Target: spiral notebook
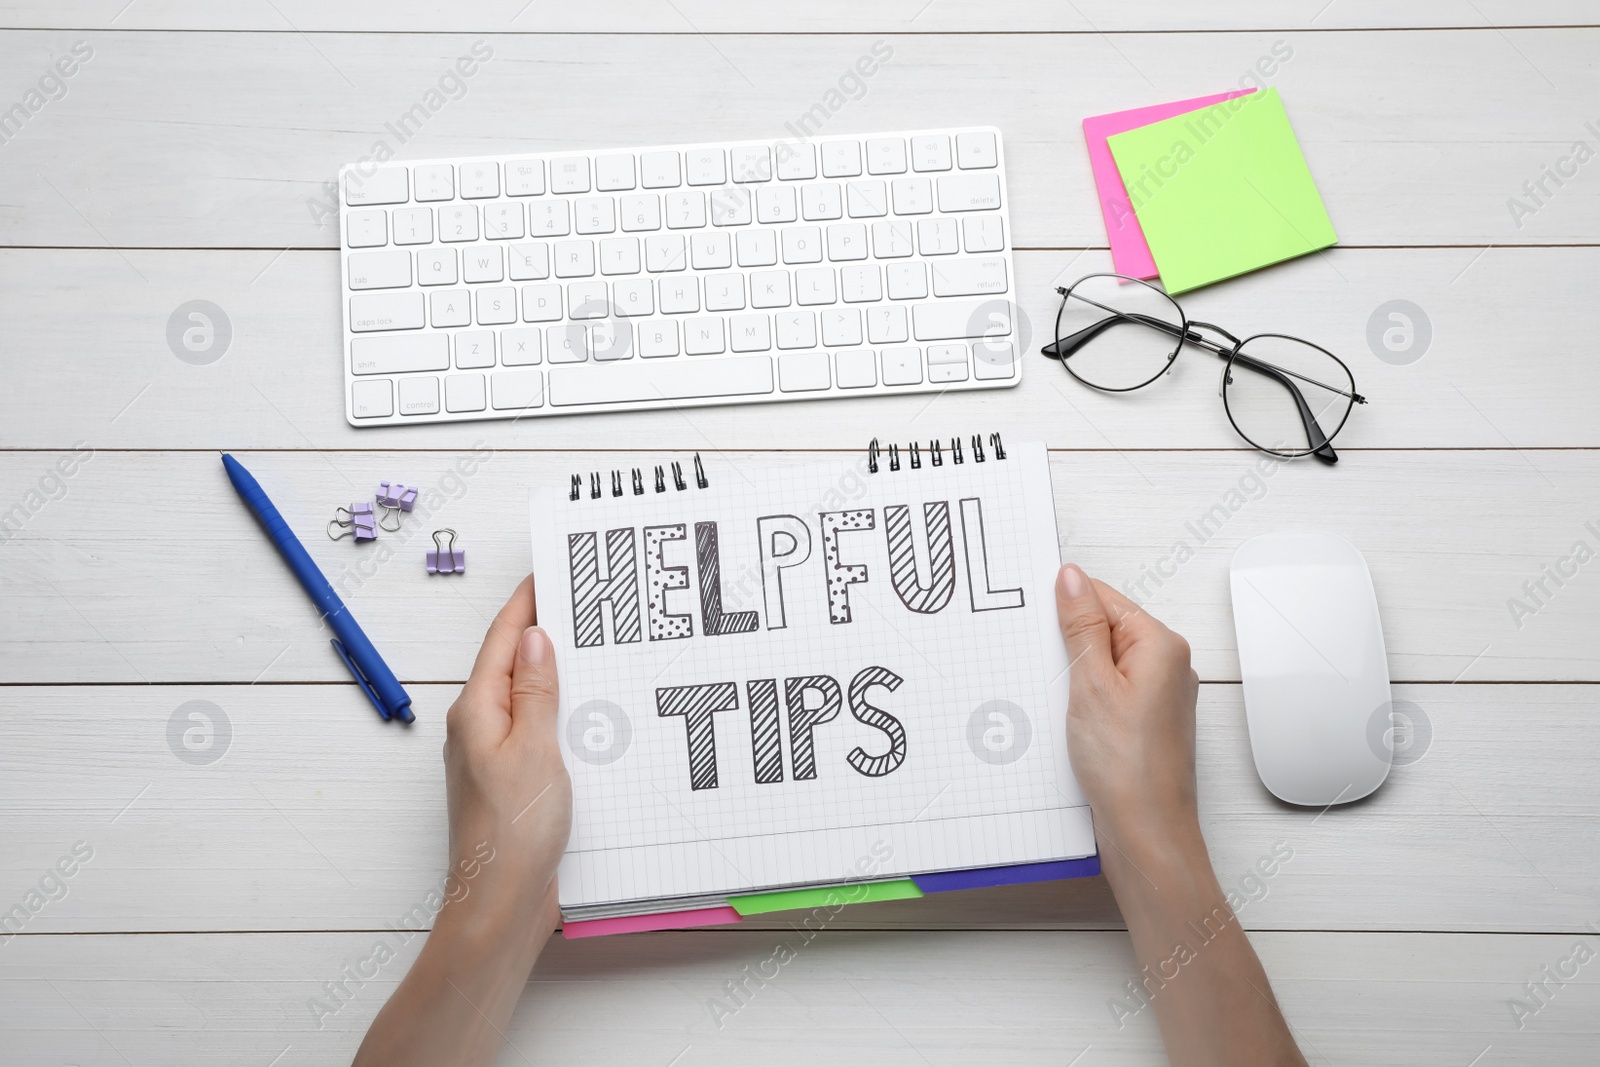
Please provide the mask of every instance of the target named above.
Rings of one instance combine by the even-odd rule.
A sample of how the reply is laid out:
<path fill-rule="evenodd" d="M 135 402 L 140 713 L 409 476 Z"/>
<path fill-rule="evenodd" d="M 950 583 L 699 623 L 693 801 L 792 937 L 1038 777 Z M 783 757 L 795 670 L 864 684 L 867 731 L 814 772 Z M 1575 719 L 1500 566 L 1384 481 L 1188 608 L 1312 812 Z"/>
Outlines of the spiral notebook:
<path fill-rule="evenodd" d="M 570 485 L 530 493 L 538 618 L 554 640 L 561 672 L 559 734 L 574 790 L 574 826 L 558 875 L 561 910 L 568 921 L 718 907 L 751 894 L 1081 859 L 1096 854 L 1089 809 L 1068 765 L 1065 734 L 1068 670 L 1051 592 L 1060 557 L 1046 450 L 1040 443 L 1009 447 L 995 435 L 877 448 L 797 467 L 694 461 L 573 474 Z"/>

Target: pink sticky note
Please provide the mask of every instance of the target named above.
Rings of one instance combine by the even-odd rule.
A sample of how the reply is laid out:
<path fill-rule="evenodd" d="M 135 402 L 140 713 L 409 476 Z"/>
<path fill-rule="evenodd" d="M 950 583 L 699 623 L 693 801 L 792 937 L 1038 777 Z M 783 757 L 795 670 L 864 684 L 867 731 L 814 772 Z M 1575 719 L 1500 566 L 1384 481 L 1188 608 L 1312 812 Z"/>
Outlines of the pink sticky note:
<path fill-rule="evenodd" d="M 1131 205 L 1127 192 L 1107 142 L 1110 136 L 1254 92 L 1253 88 L 1117 112 L 1086 118 L 1083 123 L 1085 139 L 1100 200 L 1115 272 L 1142 279 L 1158 277 L 1157 267 Z"/>
<path fill-rule="evenodd" d="M 627 933 L 668 930 L 740 922 L 740 916 L 733 907 L 710 908 L 575 922 L 563 922 L 562 934 L 565 939 L 571 939 Z"/>

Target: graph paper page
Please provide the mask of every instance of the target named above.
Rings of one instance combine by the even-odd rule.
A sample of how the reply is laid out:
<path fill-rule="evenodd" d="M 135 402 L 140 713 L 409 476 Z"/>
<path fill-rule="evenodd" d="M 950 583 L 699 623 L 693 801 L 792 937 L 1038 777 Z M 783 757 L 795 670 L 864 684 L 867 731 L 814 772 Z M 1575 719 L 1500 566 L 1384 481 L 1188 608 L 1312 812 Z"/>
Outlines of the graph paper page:
<path fill-rule="evenodd" d="M 538 615 L 556 645 L 560 677 L 559 737 L 574 789 L 575 824 L 559 874 L 561 905 L 566 908 L 668 897 L 727 894 L 859 878 L 866 856 L 875 877 L 1082 857 L 1095 853 L 1088 808 L 1068 766 L 1065 738 L 1067 664 L 1055 616 L 1053 584 L 1060 556 L 1045 447 L 1022 444 L 984 462 L 943 463 L 869 473 L 864 454 L 794 467 L 707 463 L 708 486 L 655 490 L 654 470 L 641 470 L 642 496 L 624 468 L 622 496 L 611 496 L 611 472 L 601 472 L 603 497 L 569 500 L 567 490 L 534 490 L 530 497 Z"/>

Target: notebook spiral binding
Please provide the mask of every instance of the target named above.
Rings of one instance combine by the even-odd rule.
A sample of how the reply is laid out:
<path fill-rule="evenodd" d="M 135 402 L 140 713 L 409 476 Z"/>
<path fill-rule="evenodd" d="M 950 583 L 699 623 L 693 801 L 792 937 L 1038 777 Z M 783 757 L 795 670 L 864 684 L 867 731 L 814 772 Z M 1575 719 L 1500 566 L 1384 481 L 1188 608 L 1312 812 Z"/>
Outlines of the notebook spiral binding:
<path fill-rule="evenodd" d="M 626 483 L 622 469 L 610 470 L 610 497 L 625 496 L 625 484 L 631 484 L 632 495 L 645 495 L 646 491 L 643 469 L 635 467 L 630 470 Z M 601 471 L 594 471 L 587 474 L 588 496 L 591 500 L 604 497 Z M 578 501 L 584 496 L 585 474 L 573 473 L 570 477 L 569 501 Z M 694 481 L 699 490 L 710 486 L 703 465 L 701 456 L 697 451 L 693 458 Z M 681 463 L 675 460 L 670 463 L 671 481 L 677 491 L 685 491 L 688 486 Z M 667 468 L 657 463 L 654 467 L 654 493 L 667 492 Z"/>
<path fill-rule="evenodd" d="M 869 473 L 879 473 L 879 455 L 887 454 L 889 471 L 901 470 L 901 451 L 898 444 L 888 444 L 886 452 L 881 447 L 877 438 L 873 438 L 867 449 Z M 939 439 L 932 439 L 927 446 L 928 463 L 932 466 L 944 466 L 945 452 Z M 982 435 L 976 433 L 970 437 L 970 454 L 974 463 L 984 463 L 987 459 Z M 955 436 L 949 440 L 949 460 L 953 465 L 967 462 L 961 437 Z M 911 442 L 907 447 L 907 461 L 910 469 L 920 469 L 923 465 L 923 455 L 918 442 Z M 988 435 L 988 441 L 995 460 L 1003 460 L 1007 458 L 1000 434 L 996 432 Z"/>

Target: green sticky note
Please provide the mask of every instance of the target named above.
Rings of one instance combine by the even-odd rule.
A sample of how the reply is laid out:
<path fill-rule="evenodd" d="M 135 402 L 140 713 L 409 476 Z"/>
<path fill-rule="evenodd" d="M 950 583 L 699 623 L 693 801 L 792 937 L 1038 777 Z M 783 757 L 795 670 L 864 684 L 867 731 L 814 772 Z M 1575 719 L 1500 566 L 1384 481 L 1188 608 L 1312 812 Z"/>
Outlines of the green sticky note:
<path fill-rule="evenodd" d="M 1243 96 L 1109 137 L 1108 143 L 1167 292 L 1176 294 L 1336 244 L 1336 236 L 1275 88 Z"/>
<path fill-rule="evenodd" d="M 911 879 L 853 883 L 839 886 L 810 888 L 730 897 L 728 902 L 742 917 L 774 912 L 822 907 L 836 907 L 846 904 L 917 898 L 924 894 Z"/>

